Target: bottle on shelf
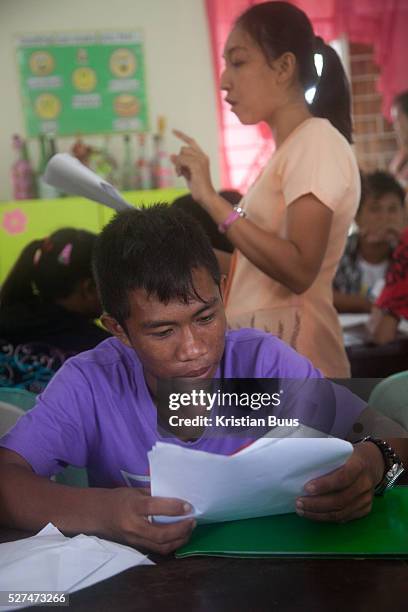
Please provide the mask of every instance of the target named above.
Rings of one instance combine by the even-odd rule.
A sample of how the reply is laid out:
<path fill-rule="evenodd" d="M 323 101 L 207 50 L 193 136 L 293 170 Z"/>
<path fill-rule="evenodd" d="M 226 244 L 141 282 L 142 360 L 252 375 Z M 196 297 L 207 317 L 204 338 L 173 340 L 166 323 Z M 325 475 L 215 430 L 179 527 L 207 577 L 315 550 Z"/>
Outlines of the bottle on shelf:
<path fill-rule="evenodd" d="M 122 191 L 128 191 L 134 188 L 135 177 L 134 168 L 132 160 L 132 150 L 130 138 L 130 134 L 125 134 L 123 139 L 124 145 L 124 155 L 122 169 L 122 174 L 121 187 Z"/>
<path fill-rule="evenodd" d="M 115 186 L 117 186 L 118 179 L 117 174 L 117 163 L 111 152 L 109 147 L 110 139 L 109 135 L 105 135 L 102 147 L 100 148 L 94 148 L 88 159 L 88 167 L 100 176 L 106 181 Z"/>
<path fill-rule="evenodd" d="M 57 149 L 56 140 L 54 135 L 50 135 L 48 138 L 49 142 L 49 159 L 50 159 L 58 152 Z"/>
<path fill-rule="evenodd" d="M 93 148 L 85 143 L 78 134 L 74 143 L 71 148 L 71 154 L 79 160 L 84 165 L 88 166 L 90 157 L 93 151 Z"/>
<path fill-rule="evenodd" d="M 172 171 L 170 161 L 166 150 L 165 143 L 166 120 L 164 116 L 158 116 L 158 128 L 157 132 L 153 137 L 153 156 L 151 166 L 153 188 L 167 188 L 172 186 Z"/>
<path fill-rule="evenodd" d="M 27 142 L 19 136 L 15 134 L 13 137 L 13 147 L 16 151 L 17 157 L 12 166 L 12 175 L 13 197 L 17 200 L 31 199 L 36 197 L 36 190 L 34 172 L 31 165 L 28 154 Z"/>
<path fill-rule="evenodd" d="M 42 133 L 39 137 L 40 147 L 40 155 L 39 164 L 37 172 L 37 188 L 38 198 L 43 199 L 54 199 L 60 197 L 60 194 L 57 189 L 44 181 L 44 175 L 48 161 L 57 152 L 56 148 L 55 137 L 53 136 L 48 137 L 48 136 Z"/>
<path fill-rule="evenodd" d="M 146 134 L 142 133 L 137 135 L 138 140 L 139 150 L 138 157 L 136 161 L 136 183 L 135 188 L 141 190 L 147 190 L 152 189 L 152 179 L 150 165 L 146 151 Z"/>

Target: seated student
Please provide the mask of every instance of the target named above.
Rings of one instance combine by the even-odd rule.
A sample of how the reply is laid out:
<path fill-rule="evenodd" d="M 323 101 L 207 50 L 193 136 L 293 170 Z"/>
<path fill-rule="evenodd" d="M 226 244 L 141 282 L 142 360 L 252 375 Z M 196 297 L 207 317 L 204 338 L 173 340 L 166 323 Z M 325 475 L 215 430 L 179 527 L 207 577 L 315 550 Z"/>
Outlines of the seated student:
<path fill-rule="evenodd" d="M 379 297 L 375 303 L 369 325 L 373 341 L 378 344 L 384 344 L 393 341 L 396 336 L 399 322 L 402 319 L 408 320 L 408 230 L 406 228 L 397 247 L 393 253 L 391 263 L 387 272 L 385 285 Z"/>
<path fill-rule="evenodd" d="M 370 312 L 374 300 L 381 289 L 390 260 L 391 254 L 404 224 L 404 191 L 397 181 L 388 173 L 381 171 L 377 171 L 362 177 L 362 190 L 359 207 L 355 218 L 359 231 L 349 236 L 344 254 L 340 262 L 333 282 L 334 296 L 334 304 L 338 312 Z"/>
<path fill-rule="evenodd" d="M 84 230 L 72 228 L 65 228 L 58 230 L 43 240 L 34 240 L 25 247 L 6 279 L 0 291 L 0 338 L 15 346 L 29 343 L 44 344 L 54 347 L 67 356 L 92 348 L 111 335 L 93 322 L 102 311 L 91 269 L 92 253 L 96 238 L 95 234 Z"/>
<path fill-rule="evenodd" d="M 228 274 L 231 257 L 234 247 L 228 239 L 225 234 L 220 233 L 216 223 L 212 219 L 208 212 L 204 210 L 200 204 L 193 199 L 191 192 L 174 200 L 172 205 L 185 211 L 193 216 L 200 224 L 209 238 L 216 255 L 222 274 Z M 223 190 L 218 193 L 221 196 L 233 205 L 237 205 L 242 198 L 242 194 L 234 190 Z"/>
<path fill-rule="evenodd" d="M 394 99 L 391 112 L 394 127 L 397 138 L 399 148 L 392 160 L 389 166 L 390 171 L 403 186 L 406 190 L 408 186 L 408 89 L 398 94 Z"/>
<path fill-rule="evenodd" d="M 98 239 L 94 263 L 95 275 L 104 310 L 103 321 L 115 337 L 106 340 L 97 347 L 67 361 L 52 380 L 32 411 L 26 414 L 0 442 L 0 523 L 24 529 L 38 529 L 50 521 L 65 533 L 92 533 L 166 554 L 187 542 L 194 525 L 191 518 L 172 524 L 154 524 L 147 519 L 149 515 L 182 515 L 192 510 L 184 500 L 151 497 L 147 492 L 149 468 L 147 453 L 158 440 L 225 455 L 231 454 L 242 447 L 243 439 L 232 436 L 199 437 L 192 443 L 173 436 L 162 438 L 158 432 L 158 380 L 229 378 L 318 378 L 322 376 L 309 361 L 277 338 L 258 330 L 244 329 L 226 332 L 226 322 L 220 290 L 220 273 L 211 245 L 196 221 L 174 207 L 157 205 L 150 208 L 120 212 L 104 229 Z M 305 517 L 322 521 L 345 521 L 363 516 L 370 511 L 374 487 L 385 480 L 385 459 L 376 442 L 364 441 L 355 445 L 352 455 L 342 468 L 307 484 L 304 497 L 297 500 L 296 512 Z M 360 437 L 352 433 L 354 423 L 374 419 L 369 433 L 375 433 L 375 419 L 363 402 L 342 386 L 343 394 L 331 433 L 338 437 Z M 76 489 L 51 482 L 48 478 L 67 464 L 87 467 L 91 489 Z M 407 434 L 397 426 L 388 442 L 408 461 L 408 452 L 401 437 Z"/>

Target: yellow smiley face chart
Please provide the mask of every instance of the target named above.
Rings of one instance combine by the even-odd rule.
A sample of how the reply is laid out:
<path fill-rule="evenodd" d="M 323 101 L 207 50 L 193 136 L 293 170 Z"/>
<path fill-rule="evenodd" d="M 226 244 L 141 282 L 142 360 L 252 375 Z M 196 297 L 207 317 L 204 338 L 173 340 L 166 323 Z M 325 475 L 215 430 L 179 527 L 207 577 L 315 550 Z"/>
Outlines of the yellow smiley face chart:
<path fill-rule="evenodd" d="M 127 94 L 123 94 L 116 97 L 114 104 L 114 109 L 117 115 L 121 117 L 131 117 L 137 115 L 140 107 L 137 99 L 135 96 Z"/>
<path fill-rule="evenodd" d="M 45 93 L 38 96 L 35 101 L 35 111 L 38 116 L 42 119 L 51 120 L 57 118 L 61 110 L 61 102 L 58 97 L 52 94 Z"/>
<path fill-rule="evenodd" d="M 121 78 L 125 78 L 133 76 L 135 72 L 136 68 L 136 59 L 134 54 L 130 50 L 121 48 L 122 49 L 118 49 L 112 53 L 109 64 L 110 65 L 110 69 L 114 76 Z"/>
<path fill-rule="evenodd" d="M 75 88 L 76 89 L 81 92 L 90 92 L 94 90 L 97 83 L 97 79 L 96 72 L 92 68 L 86 67 L 80 67 L 75 69 L 72 75 L 72 82 Z"/>
<path fill-rule="evenodd" d="M 27 137 L 37 137 L 41 134 L 52 132 L 58 137 L 92 134 L 112 134 L 132 131 L 149 132 L 149 126 L 144 67 L 143 37 L 141 31 L 80 31 L 74 32 L 61 32 L 24 34 L 17 38 L 17 65 L 20 72 L 21 97 Z"/>
<path fill-rule="evenodd" d="M 33 75 L 38 76 L 47 76 L 53 72 L 55 65 L 54 57 L 50 53 L 46 51 L 36 51 L 31 54 L 29 61 L 29 66 L 31 71 Z"/>

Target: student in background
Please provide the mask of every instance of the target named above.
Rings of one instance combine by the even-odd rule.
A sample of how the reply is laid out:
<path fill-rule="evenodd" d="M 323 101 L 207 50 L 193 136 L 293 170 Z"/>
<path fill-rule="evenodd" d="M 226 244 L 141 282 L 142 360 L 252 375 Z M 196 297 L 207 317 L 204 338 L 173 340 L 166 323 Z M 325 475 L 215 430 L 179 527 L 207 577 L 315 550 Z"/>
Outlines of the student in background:
<path fill-rule="evenodd" d="M 220 268 L 222 274 L 228 275 L 231 257 L 234 247 L 225 235 L 219 232 L 216 224 L 211 217 L 193 198 L 190 193 L 176 199 L 172 205 L 183 210 L 195 218 L 200 224 L 209 238 L 216 255 Z M 242 194 L 234 190 L 224 190 L 219 192 L 220 195 L 234 206 L 238 204 L 242 198 Z"/>
<path fill-rule="evenodd" d="M 101 315 L 101 308 L 91 270 L 91 261 L 96 235 L 83 229 L 65 228 L 56 231 L 45 239 L 33 241 L 24 248 L 5 281 L 0 291 L 0 338 L 15 346 L 20 344 L 37 343 L 45 344 L 58 349 L 66 355 L 72 355 L 91 348 L 109 336 L 107 332 L 95 324 L 94 319 Z"/>
<path fill-rule="evenodd" d="M 399 149 L 390 164 L 389 169 L 390 171 L 397 179 L 403 185 L 404 189 L 408 189 L 408 90 L 399 94 L 394 100 L 392 108 L 392 113 L 393 123 L 397 137 L 399 146 Z"/>
<path fill-rule="evenodd" d="M 342 332 L 332 297 L 332 281 L 344 248 L 348 231 L 357 209 L 360 193 L 360 181 L 356 162 L 351 146 L 350 95 L 346 77 L 339 58 L 334 50 L 314 34 L 310 21 L 300 9 L 287 2 L 267 2 L 252 6 L 238 18 L 227 40 L 224 52 L 226 66 L 221 79 L 221 88 L 226 91 L 226 101 L 243 124 L 256 124 L 265 120 L 273 134 L 277 149 L 236 210 L 215 191 L 211 181 L 208 158 L 193 139 L 178 131 L 174 133 L 186 144 L 172 159 L 178 174 L 185 176 L 192 195 L 209 214 L 235 247 L 226 299 L 227 320 L 230 328 L 253 327 L 275 334 L 308 358 L 327 376 L 350 377 L 350 367 L 343 344 Z M 305 93 L 314 86 L 315 94 L 310 105 L 305 98 Z M 321 77 L 316 71 L 317 57 L 322 65 Z"/>
<path fill-rule="evenodd" d="M 333 282 L 334 304 L 338 312 L 370 312 L 374 301 L 381 291 L 393 250 L 397 243 L 405 222 L 404 203 L 405 192 L 391 174 L 381 171 L 377 171 L 367 175 L 362 175 L 362 189 L 360 202 L 356 217 L 357 231 L 349 236 L 344 253 L 341 259 Z"/>
<path fill-rule="evenodd" d="M 95 276 L 105 311 L 103 320 L 114 336 L 92 349 L 65 362 L 32 409 L 0 440 L 0 524 L 23 529 L 37 530 L 50 522 L 67 534 L 90 533 L 167 554 L 186 542 L 195 524 L 191 518 L 169 525 L 152 522 L 148 517 L 152 515 L 180 516 L 191 513 L 192 508 L 183 500 L 150 496 L 148 453 L 157 441 L 222 455 L 230 455 L 254 441 L 255 437 L 248 429 L 239 435 L 215 435 L 204 431 L 187 439 L 178 431 L 165 436 L 158 426 L 158 420 L 170 422 L 160 399 L 160 381 L 187 378 L 196 385 L 207 384 L 213 377 L 242 379 L 265 378 L 325 382 L 311 362 L 272 335 L 253 329 L 227 331 L 218 265 L 209 241 L 196 221 L 181 211 L 166 204 L 121 212 L 105 227 L 98 238 L 94 264 Z M 344 466 L 306 484 L 304 493 L 294 506 L 299 515 L 318 521 L 344 522 L 364 516 L 370 511 L 375 486 L 386 482 L 389 460 L 378 447 L 379 441 L 360 440 L 363 434 L 386 435 L 374 412 L 347 389 L 327 381 L 333 393 L 330 401 L 299 402 L 301 422 L 316 417 L 323 419 L 319 431 L 355 442 L 354 450 Z M 49 479 L 66 464 L 87 467 L 91 488 L 83 489 L 59 485 Z M 408 448 L 404 447 L 405 430 L 389 421 L 386 440 L 401 456 L 402 461 L 408 460 Z M 331 409 L 334 418 L 326 420 Z M 198 411 L 208 413 L 204 405 Z"/>
<path fill-rule="evenodd" d="M 391 262 L 387 272 L 385 285 L 378 299 L 376 300 L 369 325 L 373 340 L 378 344 L 384 344 L 393 341 L 396 337 L 399 322 L 403 319 L 408 321 L 408 229 L 406 229 L 402 235 L 401 239 L 397 247 L 393 252 Z"/>

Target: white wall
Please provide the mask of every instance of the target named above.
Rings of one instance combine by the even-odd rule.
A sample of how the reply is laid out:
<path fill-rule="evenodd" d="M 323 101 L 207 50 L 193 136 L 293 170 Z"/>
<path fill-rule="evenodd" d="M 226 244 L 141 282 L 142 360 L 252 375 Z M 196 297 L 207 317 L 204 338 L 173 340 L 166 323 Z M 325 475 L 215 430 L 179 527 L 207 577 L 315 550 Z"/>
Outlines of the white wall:
<path fill-rule="evenodd" d="M 218 152 L 216 110 L 216 102 L 204 0 L 0 0 L 1 109 L 0 114 L 0 200 L 11 199 L 10 166 L 14 158 L 11 146 L 11 137 L 14 132 L 25 134 L 16 64 L 15 34 L 71 30 L 121 29 L 125 30 L 140 29 L 144 32 L 145 65 L 149 111 L 151 126 L 155 129 L 157 116 L 161 114 L 167 117 L 169 127 L 177 127 L 194 136 L 211 157 L 214 185 L 219 188 Z M 169 151 L 177 151 L 178 143 L 173 136 L 168 135 L 167 142 Z M 122 152 L 119 138 L 115 137 L 112 148 L 119 158 Z M 68 150 L 72 139 L 60 139 L 60 150 Z M 37 152 L 37 142 L 30 142 L 30 152 L 36 162 Z M 185 186 L 179 178 L 176 186 Z M 96 144 L 102 139 L 95 139 Z"/>

